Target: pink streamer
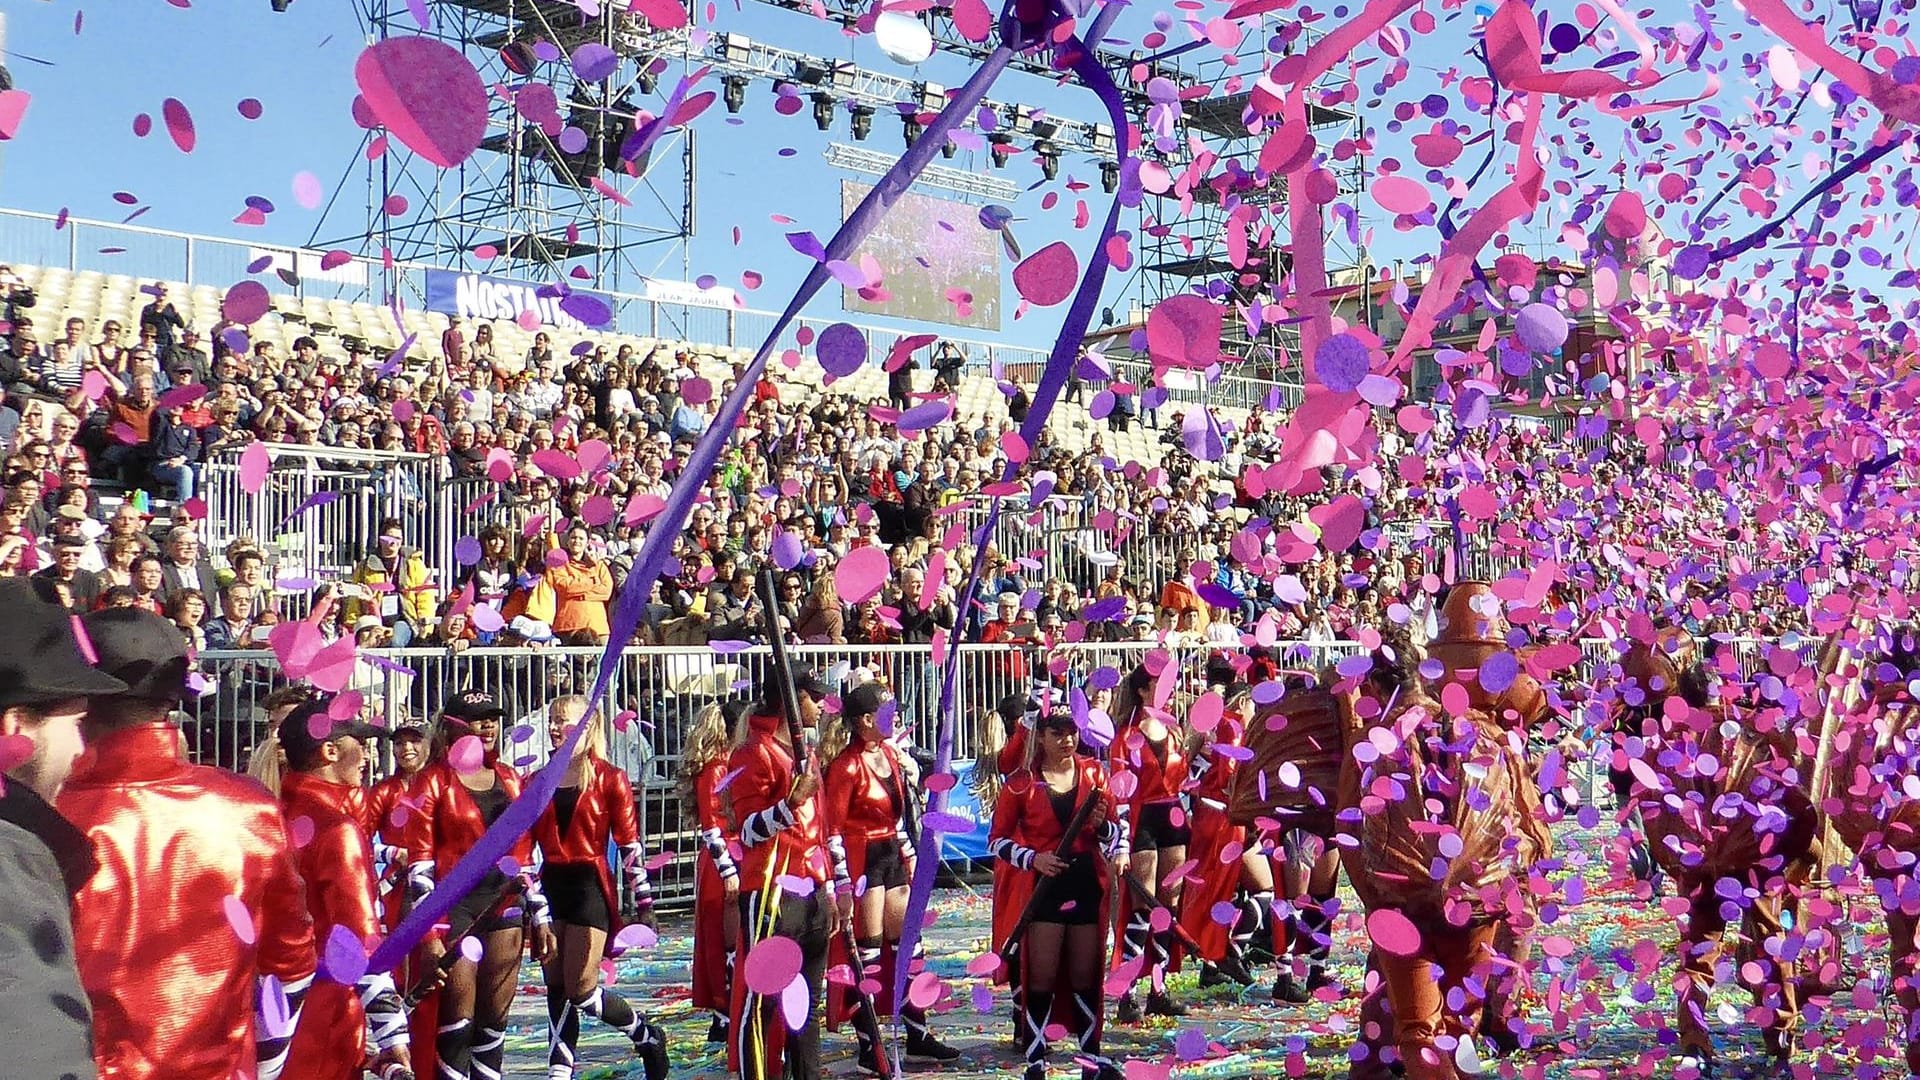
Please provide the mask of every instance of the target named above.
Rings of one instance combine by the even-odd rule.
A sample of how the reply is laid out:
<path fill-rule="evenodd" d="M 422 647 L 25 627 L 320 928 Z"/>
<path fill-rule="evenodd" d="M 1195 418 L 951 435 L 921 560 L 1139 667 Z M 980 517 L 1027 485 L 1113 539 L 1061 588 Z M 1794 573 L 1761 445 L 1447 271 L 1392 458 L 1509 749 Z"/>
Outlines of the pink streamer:
<path fill-rule="evenodd" d="M 1785 43 L 1828 72 L 1892 117 L 1920 124 L 1920 91 L 1897 83 L 1887 74 L 1875 71 L 1848 57 L 1832 47 L 1819 27 L 1804 24 L 1782 0 L 1748 0 L 1745 6 L 1748 14 Z"/>

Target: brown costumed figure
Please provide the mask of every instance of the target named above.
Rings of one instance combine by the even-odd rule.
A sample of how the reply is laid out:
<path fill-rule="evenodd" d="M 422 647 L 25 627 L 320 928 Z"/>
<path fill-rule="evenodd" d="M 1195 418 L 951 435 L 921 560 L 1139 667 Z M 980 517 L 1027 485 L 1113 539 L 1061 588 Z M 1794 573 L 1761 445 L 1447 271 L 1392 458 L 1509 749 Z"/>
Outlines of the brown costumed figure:
<path fill-rule="evenodd" d="M 1763 977 L 1747 981 L 1766 1018 L 1764 1030 L 1768 1051 L 1782 1065 L 1790 1058 L 1799 1016 L 1800 972 L 1766 944 L 1798 923 L 1798 901 L 1819 858 L 1818 825 L 1808 786 L 1813 763 L 1801 750 L 1787 715 L 1777 706 L 1742 710 L 1716 695 L 1712 679 L 1684 631 L 1670 629 L 1629 648 L 1621 668 L 1642 689 L 1641 756 L 1615 762 L 1633 773 L 1631 804 L 1643 820 L 1651 859 L 1671 878 L 1687 909 L 1680 922 L 1680 965 L 1676 983 L 1680 1067 L 1710 1078 L 1714 1070 L 1713 1048 L 1706 1024 L 1707 1000 L 1730 927 L 1738 927 L 1738 965 L 1757 964 Z"/>
<path fill-rule="evenodd" d="M 1355 841 L 1341 850 L 1348 876 L 1365 909 L 1373 946 L 1360 1034 L 1362 1045 L 1385 1040 L 1381 998 L 1392 1007 L 1393 1043 L 1409 1080 L 1452 1080 L 1461 1075 L 1461 1046 L 1471 1041 L 1482 1007 L 1481 989 L 1507 964 L 1496 952 L 1504 922 L 1530 914 L 1530 870 L 1547 845 L 1535 778 L 1527 765 L 1521 736 L 1470 707 L 1456 715 L 1428 694 L 1417 670 L 1420 657 L 1402 628 L 1389 627 L 1355 698 L 1342 698 L 1347 747 L 1340 783 L 1340 829 Z M 1384 1064 L 1369 1046 L 1352 1064 L 1351 1076 L 1379 1076 Z"/>

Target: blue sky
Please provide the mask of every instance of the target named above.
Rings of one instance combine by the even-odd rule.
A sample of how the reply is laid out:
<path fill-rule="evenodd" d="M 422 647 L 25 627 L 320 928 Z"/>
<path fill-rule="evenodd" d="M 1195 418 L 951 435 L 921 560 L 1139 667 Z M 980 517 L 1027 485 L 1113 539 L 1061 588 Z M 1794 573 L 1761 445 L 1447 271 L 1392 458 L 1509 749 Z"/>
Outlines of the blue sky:
<path fill-rule="evenodd" d="M 273 13 L 266 0 L 195 0 L 185 10 L 163 0 L 124 0 L 92 5 L 42 0 L 9 5 L 7 43 L 15 82 L 35 95 L 21 136 L 0 148 L 0 205 L 50 212 L 66 207 L 76 216 L 119 221 L 133 208 L 114 201 L 115 192 L 131 192 L 147 210 L 139 224 L 286 244 L 305 243 L 319 216 L 296 205 L 289 186 L 295 173 L 311 170 L 331 189 L 352 161 L 362 134 L 349 117 L 353 63 L 364 42 L 344 0 L 296 0 L 288 14 Z M 762 309 L 782 306 L 807 266 L 781 236 L 805 228 L 825 239 L 839 222 L 839 173 L 819 158 L 825 142 L 805 109 L 791 117 L 774 114 L 770 88 L 759 85 L 735 124 L 718 105 L 701 117 L 698 233 L 686 249 L 686 278 L 708 274 L 737 287 L 746 268 L 766 276 L 749 303 Z M 1389 132 L 1393 104 L 1436 92 L 1458 97 L 1448 69 L 1468 64 L 1467 12 L 1439 8 L 1440 30 L 1416 41 L 1405 80 L 1384 90 L 1374 85 L 1389 63 L 1372 42 L 1355 55 L 1374 59 L 1359 71 L 1365 114 L 1379 136 L 1374 155 L 1402 158 L 1406 173 L 1434 186 L 1477 165 L 1486 145 L 1471 145 L 1452 169 L 1425 171 L 1407 159 L 1406 132 Z M 917 69 L 893 64 L 868 40 L 854 40 L 804 15 L 752 3 L 723 5 L 709 19 L 704 1 L 697 14 L 704 25 L 914 78 L 958 85 L 971 65 L 940 54 Z M 1094 184 L 1084 195 L 1097 218 L 1104 201 L 1091 163 L 1067 161 L 1058 182 L 1046 185 L 1028 156 L 997 175 L 1034 187 L 1012 205 L 1024 220 L 1015 229 L 1029 252 L 1057 238 L 1074 243 L 1084 257 L 1089 236 L 1073 229 L 1069 176 Z M 1061 116 L 1100 119 L 1092 96 L 1011 72 L 991 92 L 996 99 L 1042 104 Z M 1377 262 L 1412 259 L 1439 246 L 1431 227 L 1397 235 L 1387 215 L 1363 196 L 1359 204 Z M 191 155 L 178 151 L 158 123 L 163 98 L 185 102 L 195 120 L 199 144 Z M 1030 345 L 1050 341 L 1061 307 L 1006 319 L 1003 340 Z M 1572 204 L 1560 197 L 1515 237 L 1541 253 L 1549 251 Z M 1738 68 L 1746 40 L 1718 58 L 1735 60 L 1719 100 L 1732 124 L 1755 86 Z M 233 224 L 249 196 L 265 196 L 278 208 L 261 228 Z M 903 146 L 897 121 L 881 115 L 866 147 L 897 154 Z M 1147 31 L 1155 9 L 1143 5 L 1122 19 L 1117 36 L 1135 38 Z M 1592 169 L 1587 182 L 1603 180 L 1612 159 L 1549 167 L 1553 179 Z M 1609 120 L 1587 130 L 1609 159 L 1623 142 Z M 1122 312 L 1138 287 L 1118 274 L 1106 301 Z M 1678 5 L 1664 3 L 1648 26 L 1692 21 Z M 827 290 L 808 311 L 828 318 L 839 311 L 838 290 Z M 1548 128 L 1548 146 L 1569 151 L 1571 130 L 1562 121 Z M 1681 71 L 1663 94 L 1691 93 L 1700 77 Z M 247 121 L 236 107 L 246 97 L 262 102 L 262 118 Z M 133 117 L 144 112 L 156 118 L 152 135 L 135 137 Z M 1496 168 L 1476 190 L 1471 206 L 1502 180 Z M 1670 137 L 1689 125 L 1688 114 L 1669 113 Z M 1591 64 L 1608 44 L 1605 35 L 1579 58 Z M 677 257 L 659 268 L 660 277 L 683 277 Z M 345 198 L 362 198 L 365 185 L 356 171 Z M 1059 195 L 1058 207 L 1044 211 L 1040 200 L 1048 190 Z M 985 167 L 964 151 L 949 165 Z M 1008 280 L 1002 302 L 1010 317 L 1016 299 Z M 1782 170 L 1782 184 L 1803 183 L 1797 171 Z M 843 116 L 831 138 L 850 142 Z M 1336 6 L 1324 16 L 1329 25 L 1348 15 Z M 352 206 L 329 223 L 360 216 Z"/>

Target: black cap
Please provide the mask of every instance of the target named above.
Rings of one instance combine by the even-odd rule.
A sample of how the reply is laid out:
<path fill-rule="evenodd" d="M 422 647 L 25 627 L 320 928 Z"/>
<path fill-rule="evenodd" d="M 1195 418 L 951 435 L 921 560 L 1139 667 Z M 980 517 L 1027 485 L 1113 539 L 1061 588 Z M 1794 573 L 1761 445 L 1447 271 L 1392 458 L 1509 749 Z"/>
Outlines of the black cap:
<path fill-rule="evenodd" d="M 877 684 L 866 683 L 847 691 L 841 698 L 841 715 L 848 717 L 877 714 L 885 698 L 885 694 Z"/>
<path fill-rule="evenodd" d="M 359 720 L 357 716 L 344 719 L 335 719 L 327 716 L 332 697 L 310 699 L 298 706 L 283 719 L 277 731 L 277 736 L 288 762 L 296 768 L 312 759 L 322 745 L 337 739 L 350 736 L 363 739 L 382 737 L 387 734 L 385 730 Z"/>
<path fill-rule="evenodd" d="M 0 708 L 50 703 L 77 697 L 115 696 L 126 692 L 126 683 L 88 663 L 76 638 L 73 619 L 67 610 L 44 601 L 24 578 L 0 579 L 0 620 L 7 628 L 9 647 L 0 651 Z"/>
<path fill-rule="evenodd" d="M 445 703 L 442 713 L 445 717 L 470 723 L 479 720 L 504 716 L 505 711 L 490 692 L 475 688 L 469 688 L 456 694 Z"/>
<path fill-rule="evenodd" d="M 124 683 L 128 697 L 160 702 L 178 702 L 188 696 L 187 681 L 190 667 L 184 637 L 169 620 L 140 608 L 113 608 L 87 614 L 82 621 L 97 656 L 99 668 Z"/>
<path fill-rule="evenodd" d="M 789 668 L 796 693 L 808 693 L 819 699 L 823 699 L 831 692 L 812 667 L 795 661 Z M 768 677 L 763 688 L 763 700 L 770 704 L 779 704 L 781 700 L 781 689 L 778 680 Z"/>

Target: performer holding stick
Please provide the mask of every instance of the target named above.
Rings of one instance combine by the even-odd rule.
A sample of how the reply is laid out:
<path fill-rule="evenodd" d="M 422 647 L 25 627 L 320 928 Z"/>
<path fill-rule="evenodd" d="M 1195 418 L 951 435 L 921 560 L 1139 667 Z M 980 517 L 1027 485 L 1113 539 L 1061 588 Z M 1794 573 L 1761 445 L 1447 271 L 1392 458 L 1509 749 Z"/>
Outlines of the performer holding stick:
<path fill-rule="evenodd" d="M 1025 1080 L 1045 1080 L 1049 1027 L 1057 1023 L 1076 1038 L 1084 1077 L 1109 1080 L 1120 1073 L 1100 1056 L 1104 1014 L 1103 982 L 1110 876 L 1096 839 L 1112 844 L 1119 830 L 1109 819 L 1110 805 L 1105 770 L 1097 760 L 1076 752 L 1080 734 L 1070 710 L 1056 707 L 1044 716 L 1031 744 L 1036 748 L 1032 765 L 1009 776 L 994 806 L 989 844 L 997 860 L 1015 869 L 1004 892 L 995 892 L 996 924 L 1000 910 L 1031 912 L 1013 925 L 1010 937 L 994 944 L 1001 957 L 1013 956 L 1011 977 L 1017 978 L 1016 1034 L 1027 1060 Z M 1078 820 L 1085 827 L 1067 831 Z"/>
<path fill-rule="evenodd" d="M 700 711 L 686 737 L 682 752 L 680 790 L 683 806 L 695 821 L 700 843 L 696 864 L 691 999 L 693 1006 L 713 1013 L 707 1043 L 729 1043 L 731 996 L 739 938 L 739 873 L 733 853 L 738 844 L 738 832 L 728 814 L 721 783 L 728 774 L 728 758 L 732 750 L 734 718 L 722 704 L 710 704 Z"/>
<path fill-rule="evenodd" d="M 577 741 L 568 772 L 531 833 L 542 857 L 538 875 L 552 912 L 555 946 L 543 963 L 549 1014 L 549 1080 L 571 1080 L 582 1014 L 601 1021 L 626 1035 L 643 1064 L 647 1080 L 663 1080 L 669 1066 L 664 1031 L 622 995 L 600 984 L 600 962 L 618 928 L 620 909 L 606 855 L 610 841 L 618 845 L 628 898 L 640 922 L 651 925 L 653 903 L 632 790 L 625 772 L 606 761 L 606 725 L 583 695 L 564 695 L 548 707 L 548 734 L 551 748 L 561 747 L 576 724 L 588 723 L 588 731 Z"/>
<path fill-rule="evenodd" d="M 1249 969 L 1252 946 L 1264 928 L 1272 899 L 1272 877 L 1265 857 L 1256 850 L 1246 853 L 1247 828 L 1232 821 L 1227 809 L 1237 761 L 1221 749 L 1240 747 L 1254 710 L 1245 686 L 1234 689 L 1210 738 L 1197 733 L 1189 752 L 1197 778 L 1191 790 L 1194 806 L 1191 853 L 1197 866 L 1186 882 L 1180 924 L 1197 942 L 1202 965 L 1198 984 L 1204 989 L 1230 980 L 1245 985 L 1254 981 Z M 1235 899 L 1236 916 L 1231 927 L 1214 918 L 1215 905 Z"/>
<path fill-rule="evenodd" d="M 830 880 L 819 769 L 806 750 L 807 732 L 816 728 L 828 688 L 810 669 L 778 669 L 764 686 L 761 701 L 747 718 L 745 738 L 729 758 L 731 816 L 739 825 L 744 856 L 740 870 L 742 958 L 750 957 L 755 946 L 775 936 L 786 937 L 800 947 L 808 1004 L 804 1020 L 789 1035 L 778 998 L 752 992 L 745 977 L 733 981 L 731 1027 L 743 1080 L 816 1080 L 820 1075 L 819 1019 L 830 938 L 845 927 Z M 811 883 L 803 892 L 783 886 L 782 880 Z"/>
<path fill-rule="evenodd" d="M 452 964 L 432 1008 L 437 1075 L 444 1080 L 466 1080 L 471 1075 L 487 1080 L 500 1075 L 504 1057 L 505 1021 L 515 993 L 527 923 L 531 922 L 533 959 L 543 962 L 554 947 L 551 918 L 539 879 L 531 872 L 533 853 L 530 837 L 522 836 L 511 851 L 521 873 L 511 879 L 496 868 L 449 912 L 448 928 L 464 928 L 481 943 L 478 961 L 462 956 Z M 424 899 L 520 794 L 519 776 L 498 757 L 502 709 L 487 690 L 469 689 L 456 694 L 443 710 L 434 758 L 418 776 L 408 797 L 418 804 L 405 829 L 410 895 L 414 904 Z M 449 952 L 460 954 L 459 941 L 437 930 L 426 938 L 425 958 L 437 967 Z M 469 736 L 479 740 L 479 768 L 462 773 L 449 758 L 455 747 Z M 413 1023 L 422 1024 L 418 1010 Z"/>
<path fill-rule="evenodd" d="M 915 853 L 908 826 L 912 808 L 911 764 L 880 730 L 877 719 L 886 698 L 876 684 L 866 683 L 843 694 L 841 717 L 823 739 L 822 757 L 830 760 L 824 779 L 828 823 L 827 838 L 842 906 L 851 905 L 851 928 L 857 955 L 834 960 L 852 964 L 855 983 L 874 978 L 880 988 L 870 996 L 853 987 L 830 996 L 829 1019 L 834 1025 L 851 1016 L 859 1042 L 859 1064 L 876 1075 L 885 1075 L 888 1067 L 877 1012 L 891 1008 L 895 949 L 902 936 Z M 932 1036 L 924 1008 L 907 1003 L 900 1012 L 907 1029 L 906 1054 L 941 1061 L 955 1060 L 960 1053 Z"/>

